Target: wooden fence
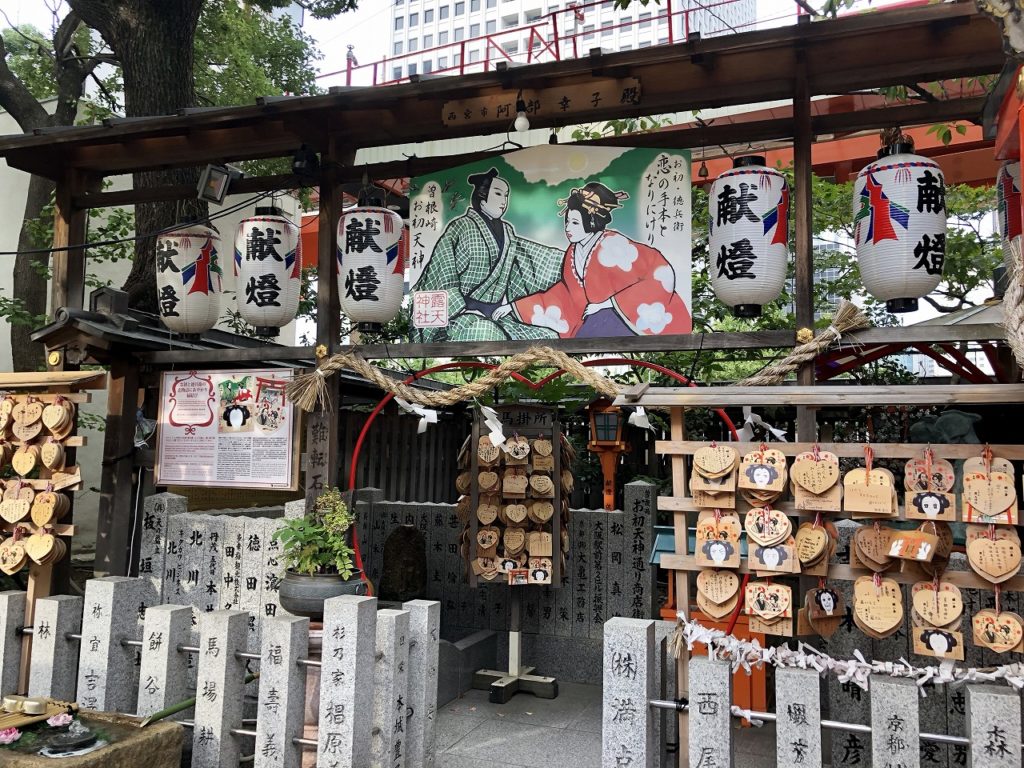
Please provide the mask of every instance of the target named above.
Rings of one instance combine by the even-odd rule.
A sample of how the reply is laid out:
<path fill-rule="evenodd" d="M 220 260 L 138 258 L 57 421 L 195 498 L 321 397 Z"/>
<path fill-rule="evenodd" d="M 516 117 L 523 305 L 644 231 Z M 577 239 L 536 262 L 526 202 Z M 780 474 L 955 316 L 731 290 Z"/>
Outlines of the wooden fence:
<path fill-rule="evenodd" d="M 914 679 L 878 674 L 868 677 L 869 722 L 856 723 L 842 711 L 832 712 L 833 719 L 824 718 L 821 692 L 824 681 L 815 669 L 776 668 L 774 672 L 775 713 L 739 712 L 732 706 L 733 669 L 729 662 L 693 656 L 687 665 L 688 699 L 667 698 L 661 684 L 667 670 L 674 671 L 675 661 L 664 657 L 664 635 L 653 621 L 614 617 L 604 625 L 603 765 L 633 768 L 654 768 L 670 764 L 664 760 L 665 734 L 659 713 L 686 712 L 680 752 L 688 755 L 690 768 L 729 768 L 749 762 L 751 757 L 736 754 L 737 719 L 742 716 L 774 724 L 776 766 L 818 768 L 833 761 L 823 758 L 823 733 L 832 732 L 833 741 L 857 734 L 865 745 L 856 763 L 877 768 L 916 768 L 936 762 L 926 757 L 934 752 L 930 745 L 957 748 L 964 758 L 953 762 L 972 768 L 1018 768 L 1022 765 L 1021 692 L 1004 683 L 964 683 L 957 689 L 964 692 L 962 735 L 928 731 L 921 685 Z M 940 686 L 931 685 L 932 697 Z"/>
<path fill-rule="evenodd" d="M 320 658 L 309 658 L 309 619 L 289 616 L 264 617 L 260 650 L 247 652 L 250 616 L 246 611 L 218 610 L 198 614 L 198 633 L 193 632 L 193 607 L 185 605 L 145 605 L 152 589 L 146 579 L 107 577 L 88 581 L 84 597 L 64 595 L 37 600 L 33 627 L 22 628 L 26 595 L 21 591 L 0 592 L 0 688 L 6 694 L 16 689 L 24 634 L 32 634 L 28 694 L 77 701 L 85 708 L 147 716 L 195 695 L 194 718 L 182 722 L 192 729 L 192 765 L 198 768 L 237 768 L 240 760 L 252 760 L 257 768 L 300 768 L 303 750 L 317 750 L 318 765 L 412 767 L 434 766 L 440 604 L 414 599 L 400 609 L 377 610 L 377 599 L 342 595 L 326 602 Z M 320 668 L 319 721 L 316 739 L 303 737 L 308 667 Z M 255 727 L 243 723 L 245 694 L 257 697 Z M 247 673 L 259 671 L 258 681 L 246 686 Z"/>

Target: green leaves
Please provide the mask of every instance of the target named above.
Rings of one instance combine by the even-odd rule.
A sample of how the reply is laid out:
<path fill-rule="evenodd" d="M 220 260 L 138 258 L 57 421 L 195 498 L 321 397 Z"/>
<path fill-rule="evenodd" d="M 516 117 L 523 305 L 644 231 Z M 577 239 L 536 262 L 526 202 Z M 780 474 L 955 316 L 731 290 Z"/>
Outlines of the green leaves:
<path fill-rule="evenodd" d="M 332 488 L 317 497 L 312 511 L 303 518 L 286 520 L 283 526 L 272 536 L 283 546 L 283 558 L 287 567 L 300 573 L 311 574 L 337 573 L 345 579 L 351 578 L 353 570 L 353 550 L 349 541 L 351 525 L 356 521 L 337 488 Z"/>

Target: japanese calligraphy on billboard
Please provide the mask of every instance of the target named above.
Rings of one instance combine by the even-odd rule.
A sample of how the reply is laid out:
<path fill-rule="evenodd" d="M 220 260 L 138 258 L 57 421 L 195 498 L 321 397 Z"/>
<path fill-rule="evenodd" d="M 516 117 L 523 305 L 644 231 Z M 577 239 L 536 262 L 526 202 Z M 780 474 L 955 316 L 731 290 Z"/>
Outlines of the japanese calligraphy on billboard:
<path fill-rule="evenodd" d="M 286 369 L 232 371 L 171 371 L 162 373 L 155 478 L 156 485 L 239 487 L 258 489 L 294 490 L 298 487 L 298 465 L 295 448 L 298 435 L 297 415 L 284 389 L 293 374 Z"/>
<path fill-rule="evenodd" d="M 691 189 L 689 152 L 678 150 L 542 145 L 414 179 L 411 191 L 409 277 L 413 293 L 413 338 L 414 342 L 532 340 L 690 333 L 691 329 Z"/>

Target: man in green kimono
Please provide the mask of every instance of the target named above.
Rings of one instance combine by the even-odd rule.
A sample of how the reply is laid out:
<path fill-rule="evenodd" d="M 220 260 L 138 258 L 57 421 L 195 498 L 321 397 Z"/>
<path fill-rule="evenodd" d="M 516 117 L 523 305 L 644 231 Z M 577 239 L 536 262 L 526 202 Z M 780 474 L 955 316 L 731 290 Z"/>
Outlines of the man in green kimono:
<path fill-rule="evenodd" d="M 513 226 L 502 219 L 508 207 L 509 183 L 498 176 L 498 169 L 492 168 L 485 173 L 475 174 L 467 179 L 474 189 L 470 206 L 463 215 L 451 220 L 435 245 L 431 257 L 415 286 L 415 291 L 446 290 L 448 294 L 449 327 L 417 329 L 414 335 L 424 342 L 541 339 L 557 338 L 558 334 L 550 329 L 522 324 L 513 314 L 498 309 L 518 299 L 547 289 L 561 278 L 564 249 L 544 245 L 518 236 Z"/>

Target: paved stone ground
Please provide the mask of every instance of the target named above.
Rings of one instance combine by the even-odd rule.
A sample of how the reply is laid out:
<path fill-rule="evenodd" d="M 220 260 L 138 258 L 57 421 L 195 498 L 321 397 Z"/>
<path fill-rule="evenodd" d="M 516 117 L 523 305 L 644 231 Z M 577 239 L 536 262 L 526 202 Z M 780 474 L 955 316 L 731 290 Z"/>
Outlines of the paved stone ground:
<path fill-rule="evenodd" d="M 440 712 L 437 725 L 437 768 L 601 768 L 601 686 L 561 683 L 559 697 L 553 700 L 538 699 L 528 694 L 518 695 L 505 705 L 490 704 L 486 691 L 472 691 L 445 706 Z M 774 729 L 766 726 L 760 729 L 738 727 L 734 735 L 736 746 L 736 764 L 745 768 L 775 768 L 775 748 Z"/>

